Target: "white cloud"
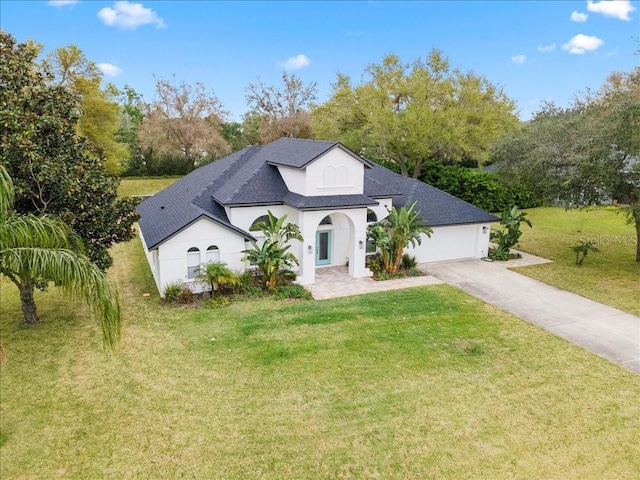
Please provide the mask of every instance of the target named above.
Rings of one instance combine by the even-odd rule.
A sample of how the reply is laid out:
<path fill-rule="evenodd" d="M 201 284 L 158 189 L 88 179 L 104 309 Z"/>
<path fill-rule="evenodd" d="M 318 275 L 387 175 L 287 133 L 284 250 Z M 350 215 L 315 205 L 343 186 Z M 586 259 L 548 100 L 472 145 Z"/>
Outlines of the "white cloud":
<path fill-rule="evenodd" d="M 347 36 L 360 36 L 364 34 L 364 31 L 349 31 L 348 33 L 347 31 Z"/>
<path fill-rule="evenodd" d="M 588 18 L 588 14 L 582 13 L 575 11 L 573 11 L 570 18 L 574 22 L 578 23 L 582 23 L 586 22 Z"/>
<path fill-rule="evenodd" d="M 165 21 L 156 14 L 152 9 L 143 7 L 142 3 L 131 3 L 128 1 L 116 1 L 112 7 L 106 7 L 100 10 L 97 15 L 107 26 L 115 26 L 124 29 L 136 29 L 139 25 L 155 24 L 157 29 L 166 27 Z"/>
<path fill-rule="evenodd" d="M 512 62 L 519 65 L 523 64 L 526 60 L 526 56 L 522 54 L 520 54 L 511 57 Z"/>
<path fill-rule="evenodd" d="M 114 77 L 122 73 L 122 69 L 112 64 L 106 63 L 101 63 L 97 65 L 100 70 L 101 70 L 103 74 L 109 77 Z"/>
<path fill-rule="evenodd" d="M 604 43 L 603 40 L 595 36 L 590 36 L 579 34 L 570 39 L 566 44 L 562 45 L 562 49 L 567 51 L 571 54 L 577 54 L 581 55 L 587 52 L 594 51 L 600 47 Z"/>
<path fill-rule="evenodd" d="M 537 50 L 540 52 L 550 52 L 556 49 L 556 45 L 555 43 L 547 45 L 539 46 L 538 46 Z"/>
<path fill-rule="evenodd" d="M 589 0 L 587 2 L 587 10 L 590 12 L 602 14 L 606 16 L 617 18 L 621 20 L 629 21 L 631 20 L 630 13 L 636 10 L 636 8 L 632 6 L 630 0 L 620 0 L 598 1 L 596 2 Z"/>
<path fill-rule="evenodd" d="M 293 70 L 298 69 L 309 66 L 311 62 L 307 56 L 303 54 L 298 54 L 297 56 L 291 57 L 284 62 L 280 62 L 277 64 L 287 70 Z"/>
<path fill-rule="evenodd" d="M 48 0 L 47 5 L 55 7 L 62 7 L 68 5 L 72 5 L 78 3 L 79 0 Z"/>

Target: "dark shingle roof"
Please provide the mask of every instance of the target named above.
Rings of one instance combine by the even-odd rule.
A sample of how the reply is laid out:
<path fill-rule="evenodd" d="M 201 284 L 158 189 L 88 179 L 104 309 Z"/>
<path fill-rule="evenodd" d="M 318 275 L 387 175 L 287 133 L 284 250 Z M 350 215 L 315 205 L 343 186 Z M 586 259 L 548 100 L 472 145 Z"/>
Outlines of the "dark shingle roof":
<path fill-rule="evenodd" d="M 437 226 L 492 222 L 497 221 L 497 217 L 471 204 L 418 180 L 406 178 L 376 164 L 372 169 L 365 171 L 366 177 L 403 193 L 393 198 L 393 206 L 407 206 L 416 200 L 416 209 L 420 211 L 420 216 L 431 226 Z"/>
<path fill-rule="evenodd" d="M 248 147 L 229 156 L 199 168 L 141 203 L 137 209 L 141 216 L 139 224 L 148 248 L 152 249 L 200 218 L 205 217 L 236 232 L 248 239 L 252 239 L 251 234 L 236 227 L 230 223 L 225 210 L 225 206 L 286 204 L 301 210 L 309 210 L 329 208 L 353 208 L 377 205 L 373 198 L 393 197 L 394 206 L 408 205 L 415 200 L 423 218 L 432 226 L 490 222 L 497 221 L 496 217 L 470 204 L 417 180 L 405 178 L 389 170 L 360 158 L 337 142 L 326 142 L 286 138 L 278 140 L 267 145 Z M 364 195 L 343 195 L 306 197 L 289 191 L 275 164 L 302 169 L 324 152 L 337 147 L 343 149 L 365 163 Z"/>
<path fill-rule="evenodd" d="M 305 167 L 323 154 L 335 147 L 340 148 L 368 167 L 372 165 L 370 162 L 356 155 L 338 142 L 330 141 L 305 140 L 289 138 L 281 138 L 265 146 L 264 151 L 264 160 L 271 165 L 277 165 L 300 169 Z"/>
<path fill-rule="evenodd" d="M 379 203 L 364 195 L 343 195 L 321 196 L 304 196 L 290 191 L 283 199 L 284 203 L 300 210 L 314 210 L 332 208 L 353 208 L 377 205 Z"/>

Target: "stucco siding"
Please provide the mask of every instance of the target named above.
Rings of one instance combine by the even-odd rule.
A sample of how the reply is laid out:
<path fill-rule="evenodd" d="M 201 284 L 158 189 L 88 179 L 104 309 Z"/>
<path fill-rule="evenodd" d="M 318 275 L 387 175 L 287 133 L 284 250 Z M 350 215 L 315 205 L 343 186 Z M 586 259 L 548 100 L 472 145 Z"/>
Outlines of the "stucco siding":
<path fill-rule="evenodd" d="M 461 259 L 474 258 L 481 258 L 487 255 L 488 244 L 489 240 L 488 225 L 476 224 L 465 225 L 434 227 L 433 232 L 430 238 L 423 236 L 422 244 L 418 245 L 414 248 L 408 247 L 405 252 L 415 256 L 419 263 Z M 483 233 L 483 226 L 487 227 L 487 231 Z"/>
<path fill-rule="evenodd" d="M 326 153 L 306 167 L 305 188 L 305 196 L 320 196 L 354 194 L 363 194 L 364 188 L 364 165 L 349 154 L 338 148 L 334 148 Z"/>
<path fill-rule="evenodd" d="M 212 221 L 202 218 L 165 242 L 158 247 L 159 279 L 157 283 L 161 294 L 167 284 L 172 282 L 193 283 L 192 279 L 188 279 L 187 264 L 187 252 L 191 247 L 199 250 L 201 264 L 207 261 L 207 249 L 211 246 L 216 246 L 219 250 L 219 261 L 226 263 L 233 270 L 244 271 L 244 262 L 241 260 L 243 256 L 242 251 L 245 247 L 244 237 Z"/>

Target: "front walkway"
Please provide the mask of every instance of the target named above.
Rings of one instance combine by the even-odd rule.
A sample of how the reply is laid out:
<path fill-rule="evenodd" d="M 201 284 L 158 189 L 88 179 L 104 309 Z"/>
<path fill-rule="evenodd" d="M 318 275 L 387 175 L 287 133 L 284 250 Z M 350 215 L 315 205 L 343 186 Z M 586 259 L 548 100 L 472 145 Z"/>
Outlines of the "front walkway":
<path fill-rule="evenodd" d="M 314 299 L 319 300 L 370 293 L 444 283 L 431 275 L 396 279 L 382 281 L 376 281 L 371 278 L 361 278 L 355 279 L 349 276 L 347 271 L 347 267 L 342 266 L 334 267 L 316 268 L 316 279 L 315 284 L 306 286 L 311 292 Z"/>
<path fill-rule="evenodd" d="M 636 373 L 640 373 L 640 317 L 630 314 L 517 273 L 507 268 L 536 263 L 544 263 L 544 259 L 525 254 L 523 259 L 505 262 L 488 262 L 477 260 L 428 264 L 428 272 L 441 280 L 544 329 L 597 354 Z"/>

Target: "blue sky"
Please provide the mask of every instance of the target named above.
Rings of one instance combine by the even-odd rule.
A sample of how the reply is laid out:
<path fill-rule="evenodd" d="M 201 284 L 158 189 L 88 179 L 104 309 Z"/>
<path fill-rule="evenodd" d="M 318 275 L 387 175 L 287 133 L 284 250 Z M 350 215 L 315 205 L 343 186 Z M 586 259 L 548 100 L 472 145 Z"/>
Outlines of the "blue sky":
<path fill-rule="evenodd" d="M 407 62 L 422 57 L 435 47 L 447 54 L 453 67 L 483 75 L 516 100 L 522 119 L 528 119 L 545 99 L 566 107 L 577 92 L 598 88 L 612 70 L 628 71 L 640 63 L 640 20 L 639 1 L 511 1 L 381 2 L 363 1 L 337 2 L 109 1 L 29 1 L 3 0 L 0 4 L 0 26 L 21 41 L 32 38 L 45 45 L 45 51 L 75 43 L 89 58 L 104 67 L 105 79 L 119 86 L 131 85 L 149 101 L 154 98 L 154 75 L 192 82 L 200 81 L 216 93 L 233 120 L 246 111 L 245 86 L 259 76 L 266 84 L 278 84 L 284 67 L 306 81 L 318 82 L 320 103 L 327 99 L 338 71 L 358 82 L 367 64 L 380 61 L 385 54 L 394 52 Z"/>

